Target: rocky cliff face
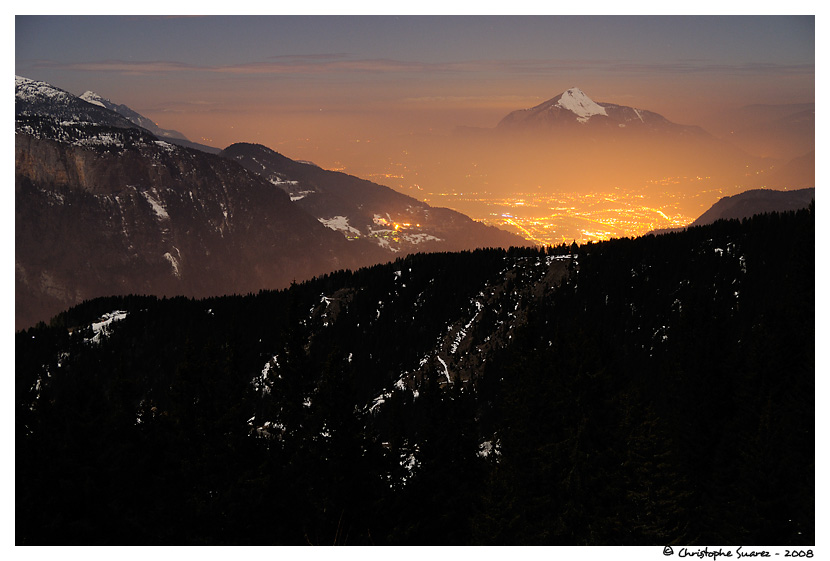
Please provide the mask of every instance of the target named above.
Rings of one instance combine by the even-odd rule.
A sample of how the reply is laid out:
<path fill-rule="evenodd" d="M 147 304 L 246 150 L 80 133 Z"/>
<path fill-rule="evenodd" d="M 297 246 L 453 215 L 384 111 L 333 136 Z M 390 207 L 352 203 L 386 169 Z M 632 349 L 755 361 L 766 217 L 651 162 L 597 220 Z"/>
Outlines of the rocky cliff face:
<path fill-rule="evenodd" d="M 15 194 L 15 265 L 16 329 L 28 327 L 82 301 L 99 296 L 130 294 L 201 297 L 284 288 L 291 283 L 340 269 L 350 269 L 391 260 L 408 252 L 468 249 L 485 246 L 506 246 L 525 242 L 517 236 L 478 224 L 465 216 L 445 209 L 436 209 L 373 183 L 289 160 L 261 146 L 255 149 L 282 160 L 289 178 L 247 169 L 255 159 L 225 157 L 168 142 L 101 104 L 90 103 L 46 83 L 16 77 Z M 357 236 L 348 221 L 360 218 L 362 230 Z M 294 193 L 287 185 L 298 185 L 302 193 Z M 421 228 L 418 221 L 431 223 Z"/>
<path fill-rule="evenodd" d="M 228 160 L 160 142 L 122 150 L 90 149 L 19 134 L 16 139 L 15 194 L 16 244 L 16 327 L 23 328 L 87 298 L 108 294 L 140 293 L 199 297 L 285 287 L 294 279 L 303 279 L 332 270 L 360 266 L 381 258 L 379 249 L 369 244 L 348 241 L 292 204 L 286 193 Z"/>

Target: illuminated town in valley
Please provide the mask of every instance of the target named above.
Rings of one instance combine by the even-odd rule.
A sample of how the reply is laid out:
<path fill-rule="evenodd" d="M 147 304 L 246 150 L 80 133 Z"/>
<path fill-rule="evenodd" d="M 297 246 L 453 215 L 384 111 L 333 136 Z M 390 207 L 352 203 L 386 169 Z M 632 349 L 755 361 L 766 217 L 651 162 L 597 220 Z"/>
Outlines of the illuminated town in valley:
<path fill-rule="evenodd" d="M 458 157 L 442 161 L 438 157 L 424 158 L 425 143 L 383 142 L 366 139 L 341 144 L 337 149 L 328 152 L 304 139 L 298 139 L 277 148 L 291 154 L 299 154 L 326 169 L 350 174 L 391 188 L 433 206 L 453 209 L 473 219 L 517 234 L 537 245 L 581 244 L 617 238 L 642 236 L 652 231 L 686 227 L 723 197 L 737 194 L 754 187 L 764 187 L 758 179 L 771 170 L 760 165 L 746 169 L 744 178 L 703 175 L 667 175 L 636 181 L 612 169 L 593 186 L 584 184 L 576 186 L 546 176 L 545 170 L 537 168 L 521 176 L 522 164 L 507 161 L 496 163 L 483 159 Z M 447 137 L 437 138 L 433 141 L 449 153 Z M 442 148 L 435 148 L 432 153 L 440 153 Z"/>
<path fill-rule="evenodd" d="M 451 208 L 485 224 L 513 232 L 538 245 L 580 244 L 624 237 L 637 237 L 654 231 L 686 227 L 722 197 L 737 194 L 747 188 L 739 185 L 726 185 L 709 177 L 668 176 L 648 181 L 638 188 L 627 188 L 602 185 L 595 191 L 570 191 L 565 187 L 553 192 L 546 188 L 526 189 L 516 192 L 495 193 L 488 190 L 486 178 L 467 175 L 466 189 L 449 188 L 441 189 L 437 183 L 449 186 L 449 182 L 428 180 L 424 168 L 391 161 L 379 170 L 349 165 L 337 160 L 329 169 L 357 175 L 387 186 L 434 206 Z"/>
<path fill-rule="evenodd" d="M 629 191 L 581 194 L 561 193 L 549 194 L 517 193 L 509 197 L 472 193 L 448 193 L 426 194 L 423 200 L 434 206 L 446 206 L 464 212 L 476 220 L 514 232 L 539 245 L 555 245 L 574 242 L 581 243 L 642 235 L 654 230 L 687 226 L 694 218 L 680 213 L 677 208 L 653 207 L 643 204 L 644 195 Z"/>

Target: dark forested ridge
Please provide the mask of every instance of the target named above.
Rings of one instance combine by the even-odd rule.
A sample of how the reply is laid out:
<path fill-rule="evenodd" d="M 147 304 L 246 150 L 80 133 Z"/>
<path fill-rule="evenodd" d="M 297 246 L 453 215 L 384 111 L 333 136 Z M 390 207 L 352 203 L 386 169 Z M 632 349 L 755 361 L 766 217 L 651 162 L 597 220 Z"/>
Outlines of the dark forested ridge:
<path fill-rule="evenodd" d="M 90 300 L 16 336 L 16 544 L 473 544 L 616 545 L 715 544 L 802 545 L 815 543 L 814 212 L 809 209 L 691 228 L 684 232 L 591 244 L 577 248 L 521 249 L 411 255 L 389 264 L 326 275 L 284 290 L 202 300 L 132 296 Z"/>

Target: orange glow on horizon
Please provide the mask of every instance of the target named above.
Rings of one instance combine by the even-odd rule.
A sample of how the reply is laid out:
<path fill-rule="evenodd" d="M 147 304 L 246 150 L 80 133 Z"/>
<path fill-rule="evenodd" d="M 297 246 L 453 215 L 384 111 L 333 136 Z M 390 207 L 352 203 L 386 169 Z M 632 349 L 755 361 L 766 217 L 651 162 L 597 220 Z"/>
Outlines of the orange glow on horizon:
<path fill-rule="evenodd" d="M 553 138 L 495 140 L 487 135 L 508 111 L 542 102 L 542 97 L 516 99 L 499 90 L 489 97 L 472 100 L 460 95 L 435 97 L 411 95 L 374 103 L 372 107 L 350 106 L 348 98 L 327 109 L 304 110 L 297 104 L 269 113 L 269 107 L 255 105 L 244 113 L 211 108 L 209 121 L 204 114 L 194 123 L 186 114 L 164 114 L 164 125 L 184 132 L 210 124 L 214 146 L 223 147 L 236 141 L 260 143 L 293 159 L 310 161 L 326 169 L 340 171 L 378 183 L 433 205 L 451 208 L 480 221 L 517 233 L 534 243 L 547 244 L 594 241 L 615 237 L 638 236 L 653 230 L 686 226 L 723 196 L 762 186 L 777 187 L 764 181 L 783 160 L 765 163 L 751 156 L 736 169 L 737 149 L 727 146 L 717 148 L 690 140 L 672 147 L 635 137 L 623 142 L 599 142 L 577 145 Z M 660 112 L 675 123 L 693 124 L 692 115 L 701 115 L 704 109 L 689 111 L 690 101 L 665 85 L 652 91 L 660 99 L 618 99 L 583 88 L 597 100 L 619 102 Z M 312 99 L 307 104 L 322 104 L 322 100 Z M 777 188 L 808 186 L 792 184 Z M 616 82 L 618 90 L 627 86 Z"/>

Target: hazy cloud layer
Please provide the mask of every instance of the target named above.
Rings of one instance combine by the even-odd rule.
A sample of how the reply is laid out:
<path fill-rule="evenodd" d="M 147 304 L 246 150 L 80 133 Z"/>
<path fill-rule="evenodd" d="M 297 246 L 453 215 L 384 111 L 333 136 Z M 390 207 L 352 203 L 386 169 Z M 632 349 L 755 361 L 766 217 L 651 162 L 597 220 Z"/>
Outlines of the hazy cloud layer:
<path fill-rule="evenodd" d="M 263 61 L 232 65 L 203 66 L 173 61 L 138 61 L 108 60 L 68 63 L 53 61 L 40 61 L 33 63 L 32 67 L 91 72 L 108 72 L 129 75 L 161 74 L 174 72 L 219 73 L 246 75 L 376 74 L 383 73 L 421 74 L 426 73 L 444 74 L 497 73 L 534 75 L 539 74 L 592 72 L 660 75 L 683 74 L 777 75 L 814 74 L 814 64 L 744 63 L 727 64 L 703 60 L 688 60 L 647 63 L 616 59 L 533 59 L 477 60 L 450 62 L 431 62 L 388 59 L 353 58 L 345 54 L 318 54 L 314 55 L 287 55 L 271 57 Z"/>

